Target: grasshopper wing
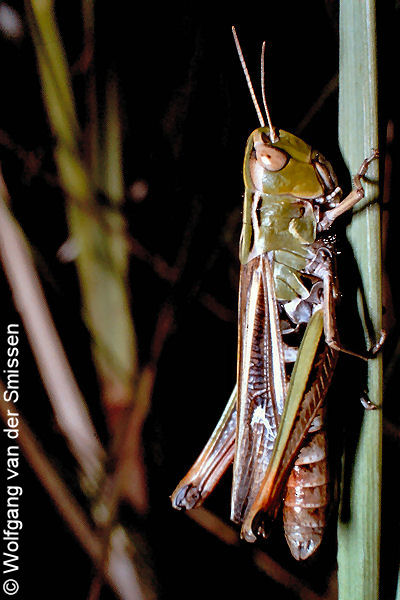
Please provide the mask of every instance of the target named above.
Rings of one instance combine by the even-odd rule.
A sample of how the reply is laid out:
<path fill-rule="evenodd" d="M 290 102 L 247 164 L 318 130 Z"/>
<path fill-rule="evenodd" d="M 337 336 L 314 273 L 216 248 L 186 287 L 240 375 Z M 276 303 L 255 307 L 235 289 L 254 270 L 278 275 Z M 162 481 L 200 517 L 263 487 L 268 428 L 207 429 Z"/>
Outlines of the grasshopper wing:
<path fill-rule="evenodd" d="M 303 338 L 298 357 L 292 374 L 283 416 L 273 453 L 257 496 L 244 519 L 242 527 L 242 534 L 248 542 L 256 540 L 254 532 L 257 528 L 256 518 L 260 512 L 265 524 L 273 521 L 281 504 L 283 492 L 289 475 L 298 454 L 303 444 L 308 431 L 323 403 L 337 357 L 337 352 L 324 344 L 322 354 L 322 360 L 316 360 L 317 351 L 320 344 L 323 327 L 323 320 L 322 311 L 318 310 L 311 318 Z"/>
<path fill-rule="evenodd" d="M 270 460 L 285 400 L 286 382 L 283 346 L 278 310 L 270 262 L 267 254 L 261 254 L 242 266 L 239 299 L 238 366 L 238 389 L 236 443 L 234 463 L 231 508 L 231 519 L 238 523 L 242 522 L 256 498 Z"/>

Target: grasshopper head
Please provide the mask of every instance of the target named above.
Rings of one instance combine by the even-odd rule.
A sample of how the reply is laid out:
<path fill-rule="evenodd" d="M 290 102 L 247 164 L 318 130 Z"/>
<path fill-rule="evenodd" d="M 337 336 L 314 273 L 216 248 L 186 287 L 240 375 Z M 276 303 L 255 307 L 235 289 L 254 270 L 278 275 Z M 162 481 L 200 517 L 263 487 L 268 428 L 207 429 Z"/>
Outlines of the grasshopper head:
<path fill-rule="evenodd" d="M 323 197 L 333 190 L 332 184 L 333 177 L 327 175 L 334 172 L 327 166 L 319 164 L 318 154 L 312 151 L 311 147 L 299 138 L 292 134 L 283 130 L 271 133 L 270 127 L 261 127 L 252 132 L 247 144 L 244 162 L 244 174 L 245 184 L 248 188 L 261 193 L 275 195 L 288 195 L 298 198 L 311 200 Z"/>

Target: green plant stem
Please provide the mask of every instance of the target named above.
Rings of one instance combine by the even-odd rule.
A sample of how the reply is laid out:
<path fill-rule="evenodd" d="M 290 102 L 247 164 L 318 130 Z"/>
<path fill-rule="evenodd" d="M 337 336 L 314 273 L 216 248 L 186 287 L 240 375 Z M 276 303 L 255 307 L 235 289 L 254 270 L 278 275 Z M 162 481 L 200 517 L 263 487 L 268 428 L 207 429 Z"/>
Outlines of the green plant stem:
<path fill-rule="evenodd" d="M 377 600 L 379 596 L 379 584 L 381 456 L 382 415 L 379 409 L 364 412 L 353 466 L 347 519 L 339 519 L 338 530 L 338 580 L 340 600 Z M 342 0 L 340 4 L 340 60 L 339 83 L 339 141 L 343 157 L 352 176 L 356 173 L 364 159 L 370 155 L 372 149 L 378 147 L 377 74 L 376 61 L 375 0 Z M 363 322 L 367 344 L 372 345 L 371 330 L 378 339 L 382 327 L 380 209 L 378 203 L 378 161 L 373 161 L 368 171 L 368 183 L 362 183 L 366 193 L 365 199 L 356 206 L 348 234 L 361 276 L 364 306 L 360 301 L 360 315 Z M 382 370 L 381 355 L 369 361 L 367 387 L 370 400 L 380 408 L 382 397 Z"/>

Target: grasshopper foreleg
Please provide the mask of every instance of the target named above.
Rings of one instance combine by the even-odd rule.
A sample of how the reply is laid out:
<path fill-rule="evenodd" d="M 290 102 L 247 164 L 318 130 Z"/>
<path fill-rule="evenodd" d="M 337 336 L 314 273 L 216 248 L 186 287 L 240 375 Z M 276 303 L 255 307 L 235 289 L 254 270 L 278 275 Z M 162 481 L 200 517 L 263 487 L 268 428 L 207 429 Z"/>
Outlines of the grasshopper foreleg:
<path fill-rule="evenodd" d="M 353 178 L 354 188 L 347 197 L 342 200 L 337 206 L 330 210 L 326 211 L 321 221 L 319 222 L 318 227 L 319 231 L 323 231 L 329 229 L 335 219 L 352 208 L 364 197 L 365 193 L 362 185 L 361 180 L 366 174 L 369 166 L 371 162 L 379 157 L 379 154 L 377 150 L 373 150 L 370 156 L 363 161 L 357 173 Z"/>

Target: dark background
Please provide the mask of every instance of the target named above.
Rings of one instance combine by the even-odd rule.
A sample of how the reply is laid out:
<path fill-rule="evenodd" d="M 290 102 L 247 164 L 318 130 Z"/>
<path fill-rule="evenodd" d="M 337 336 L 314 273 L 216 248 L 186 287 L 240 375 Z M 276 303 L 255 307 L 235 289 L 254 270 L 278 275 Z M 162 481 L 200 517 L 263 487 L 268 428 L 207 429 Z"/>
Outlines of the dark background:
<path fill-rule="evenodd" d="M 251 546 L 228 547 L 182 513 L 171 510 L 169 495 L 198 454 L 215 425 L 235 381 L 236 309 L 238 277 L 237 247 L 240 231 L 243 151 L 247 137 L 258 124 L 233 42 L 230 25 L 236 26 L 259 98 L 259 60 L 262 41 L 267 39 L 266 88 L 273 124 L 299 135 L 331 160 L 343 189 L 350 190 L 350 183 L 341 159 L 337 139 L 337 89 L 332 91 L 301 133 L 298 128 L 338 70 L 337 3 L 322 2 L 267 4 L 251 8 L 251 19 L 201 18 L 179 14 L 141 16 L 128 9 L 129 2 L 98 3 L 96 19 L 96 65 L 100 90 L 110 69 L 118 75 L 123 104 L 124 126 L 124 166 L 127 197 L 124 208 L 131 235 L 150 253 L 173 265 L 183 242 L 188 252 L 178 281 L 172 284 L 158 275 L 147 261 L 131 256 L 132 308 L 142 364 L 147 361 L 156 318 L 166 302 L 173 308 L 174 326 L 161 355 L 151 411 L 144 430 L 144 449 L 151 508 L 147 517 L 136 517 L 129 506 L 122 506 L 121 517 L 125 524 L 133 523 L 146 537 L 161 598 L 269 597 L 292 598 L 299 597 L 274 582 L 255 566 Z M 0 145 L 0 156 L 14 211 L 39 258 L 38 264 L 52 313 L 74 371 L 104 443 L 108 436 L 98 402 L 97 382 L 91 360 L 88 335 L 80 318 L 80 294 L 73 264 L 60 264 L 55 255 L 67 236 L 62 192 L 44 181 L 43 171 L 55 172 L 52 157 L 53 143 L 43 109 L 34 53 L 27 26 L 18 42 L 1 38 L 2 91 L 0 101 L 0 129 L 7 134 Z M 86 598 L 93 566 L 75 541 L 27 465 L 24 465 L 24 552 L 21 575 L 26 596 L 32 590 L 46 597 Z M 399 15 L 394 2 L 378 10 L 378 22 L 382 171 L 387 157 L 393 161 L 392 175 L 384 182 L 390 186 L 388 245 L 388 269 L 396 315 L 398 301 L 396 236 L 398 217 L 396 203 L 398 150 L 397 133 L 399 96 L 396 81 Z M 73 462 L 53 422 L 52 412 L 29 350 L 25 343 L 22 412 L 75 493 L 79 496 Z M 335 566 L 335 534 L 333 526 L 322 552 L 311 564 L 299 565 L 289 556 L 280 527 L 276 527 L 269 540 L 258 545 L 323 596 Z M 395 532 L 389 468 L 392 452 L 398 452 L 398 429 L 391 433 L 385 435 L 383 598 L 392 598 L 396 569 Z M 57 16 L 70 65 L 76 64 L 82 49 L 80 3 L 56 3 Z M 230 472 L 205 504 L 228 524 Z M 396 422 L 394 373 L 387 387 L 385 410 L 390 423 Z M 15 319 L 7 281 L 1 278 L 4 324 Z M 37 173 L 29 173 L 20 149 L 40 153 L 42 163 Z M 132 183 L 143 180 L 148 184 L 148 196 L 140 203 L 128 196 Z M 386 363 L 393 357 L 398 333 L 393 318 L 393 328 L 385 350 Z M 83 79 L 78 72 L 73 79 L 78 105 L 83 92 Z M 355 365 L 344 360 L 338 371 L 344 382 Z M 386 128 L 389 121 L 394 123 L 394 140 L 386 145 Z M 24 20 L 23 3 L 13 3 Z M 105 587 L 102 598 L 114 597 Z"/>

